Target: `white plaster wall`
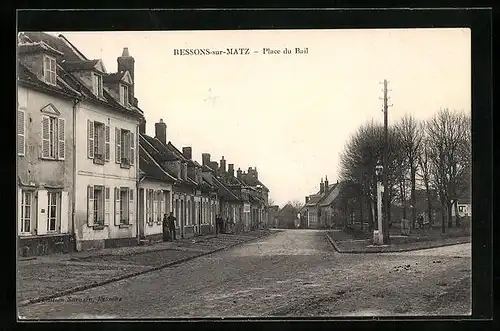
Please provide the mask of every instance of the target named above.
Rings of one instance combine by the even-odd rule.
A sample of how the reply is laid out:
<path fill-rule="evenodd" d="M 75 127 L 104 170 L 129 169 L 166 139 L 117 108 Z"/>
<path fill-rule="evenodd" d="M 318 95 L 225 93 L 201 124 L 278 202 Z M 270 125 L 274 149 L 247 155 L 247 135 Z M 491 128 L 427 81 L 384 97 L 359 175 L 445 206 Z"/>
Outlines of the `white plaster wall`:
<path fill-rule="evenodd" d="M 79 106 L 76 117 L 76 164 L 77 174 L 76 178 L 75 217 L 75 229 L 80 240 L 99 240 L 111 238 L 132 238 L 137 236 L 137 186 L 138 162 L 138 141 L 137 130 L 139 121 L 113 111 L 108 110 L 102 106 L 82 102 Z M 103 230 L 95 230 L 87 225 L 87 185 L 101 185 L 110 187 L 110 200 L 111 200 L 109 225 Z M 87 122 L 89 120 L 98 121 L 110 126 L 110 160 L 103 165 L 95 165 L 92 160 L 87 157 L 88 150 L 87 137 Z M 121 168 L 119 164 L 115 162 L 115 127 L 129 130 L 135 134 L 135 156 L 134 164 L 128 169 Z M 121 228 L 114 223 L 114 206 L 113 195 L 115 187 L 127 187 L 134 190 L 134 202 L 130 207 L 133 211 L 129 227 Z"/>
<path fill-rule="evenodd" d="M 72 100 L 20 86 L 18 86 L 18 108 L 24 111 L 25 151 L 25 156 L 17 156 L 17 166 L 16 173 L 24 184 L 33 186 L 40 190 L 45 190 L 44 185 L 61 187 L 67 194 L 65 206 L 61 206 L 61 221 L 59 233 L 72 233 L 71 217 L 72 213 L 73 185 L 73 105 Z M 51 104 L 60 112 L 59 118 L 65 118 L 65 160 L 41 160 L 42 140 L 42 114 L 41 109 L 50 104 Z M 48 210 L 45 202 L 37 204 L 37 200 L 33 200 L 31 230 L 31 235 L 42 235 L 46 233 L 46 213 L 41 214 L 41 209 Z M 20 227 L 20 215 L 17 223 Z M 21 200 L 17 202 L 20 209 Z M 20 190 L 17 195 L 20 199 Z M 17 144 L 17 133 L 16 135 L 16 146 Z"/>
<path fill-rule="evenodd" d="M 147 189 L 160 190 L 170 191 L 170 194 L 166 194 L 165 198 L 166 204 L 165 206 L 167 215 L 172 209 L 172 205 L 170 201 L 171 200 L 172 184 L 158 181 L 154 181 L 146 179 L 138 185 L 139 187 L 145 190 L 143 195 L 139 198 L 146 200 L 145 194 Z M 147 235 L 159 234 L 163 232 L 162 225 L 155 222 L 153 222 L 153 225 L 149 225 L 146 221 L 146 206 L 144 209 L 144 216 L 143 218 L 145 223 L 144 226 L 144 235 L 149 236 Z"/>

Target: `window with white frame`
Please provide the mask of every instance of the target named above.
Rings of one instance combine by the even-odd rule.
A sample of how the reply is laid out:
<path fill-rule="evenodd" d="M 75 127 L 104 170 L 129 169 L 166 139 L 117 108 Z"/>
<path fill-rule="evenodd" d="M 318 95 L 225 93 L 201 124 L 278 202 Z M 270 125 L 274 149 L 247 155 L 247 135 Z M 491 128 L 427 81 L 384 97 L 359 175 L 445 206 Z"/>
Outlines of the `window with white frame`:
<path fill-rule="evenodd" d="M 163 192 L 162 190 L 158 190 L 156 193 L 158 206 L 158 211 L 157 222 L 160 223 L 161 223 L 163 218 L 163 214 L 165 213 L 164 201 L 163 196 Z"/>
<path fill-rule="evenodd" d="M 124 225 L 130 224 L 129 223 L 130 219 L 129 218 L 129 205 L 130 201 L 129 199 L 132 193 L 131 193 L 129 188 L 123 187 L 122 188 L 118 188 L 118 198 L 116 203 L 117 203 L 118 210 L 117 214 L 119 215 L 119 220 L 120 220 L 119 224 Z"/>
<path fill-rule="evenodd" d="M 88 144 L 87 154 L 88 158 L 94 159 L 94 163 L 99 164 L 104 164 L 104 162 L 109 162 L 110 156 L 110 128 L 109 126 L 97 121 L 87 120 L 87 146 Z"/>
<path fill-rule="evenodd" d="M 153 220 L 152 211 L 152 191 L 154 191 L 150 189 L 146 189 L 146 219 L 148 224 L 151 225 L 152 225 Z"/>
<path fill-rule="evenodd" d="M 116 151 L 115 149 L 116 162 L 123 166 L 127 166 L 134 165 L 135 155 L 135 137 L 134 133 L 129 130 L 117 128 L 115 130 Z"/>
<path fill-rule="evenodd" d="M 23 190 L 21 197 L 21 219 L 20 232 L 24 234 L 31 232 L 31 226 L 33 207 L 33 191 L 27 191 Z"/>
<path fill-rule="evenodd" d="M 56 232 L 60 217 L 61 199 L 61 192 L 48 192 L 48 197 L 47 220 L 47 232 Z"/>
<path fill-rule="evenodd" d="M 94 185 L 94 226 L 104 225 L 105 211 L 105 191 L 103 186 Z"/>
<path fill-rule="evenodd" d="M 55 159 L 64 160 L 65 156 L 65 121 L 63 118 L 59 118 L 52 116 L 42 115 L 42 157 L 48 159 Z"/>
<path fill-rule="evenodd" d="M 92 75 L 92 82 L 93 92 L 96 96 L 101 97 L 102 97 L 103 93 L 103 88 L 102 77 L 100 74 L 93 72 Z"/>
<path fill-rule="evenodd" d="M 43 63 L 43 67 L 44 81 L 48 84 L 52 85 L 56 85 L 56 59 L 52 57 L 45 55 L 44 54 Z"/>
<path fill-rule="evenodd" d="M 119 89 L 120 91 L 120 103 L 125 106 L 127 106 L 129 103 L 129 87 L 125 85 L 121 84 L 120 85 Z"/>

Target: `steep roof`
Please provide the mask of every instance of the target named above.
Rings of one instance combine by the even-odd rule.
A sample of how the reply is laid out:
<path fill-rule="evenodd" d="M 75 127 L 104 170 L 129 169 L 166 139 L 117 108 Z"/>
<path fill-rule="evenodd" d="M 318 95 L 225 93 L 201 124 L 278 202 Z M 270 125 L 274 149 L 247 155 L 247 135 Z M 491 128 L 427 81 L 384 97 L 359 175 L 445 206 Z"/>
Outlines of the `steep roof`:
<path fill-rule="evenodd" d="M 132 105 L 124 106 L 110 94 L 105 85 L 103 88 L 103 93 L 102 97 L 96 96 L 90 88 L 78 77 L 69 73 L 77 68 L 84 70 L 89 70 L 94 68 L 101 60 L 89 60 L 73 45 L 62 35 L 57 36 L 42 32 L 23 32 L 19 39 L 20 43 L 39 43 L 42 45 L 46 45 L 60 53 L 58 64 L 58 72 L 61 67 L 66 71 L 63 72 L 64 80 L 70 87 L 82 95 L 86 99 L 99 104 L 106 106 L 123 113 L 138 118 L 143 118 L 143 111 Z"/>
<path fill-rule="evenodd" d="M 87 58 L 62 35 L 56 36 L 48 33 L 42 32 L 23 32 L 22 34 L 26 37 L 33 42 L 43 42 L 47 44 L 52 48 L 57 50 L 64 54 L 64 58 L 68 61 L 74 61 L 87 60 Z"/>
<path fill-rule="evenodd" d="M 213 182 L 217 187 L 219 190 L 219 195 L 224 197 L 229 200 L 235 201 L 239 201 L 241 199 L 237 196 L 228 188 L 218 179 L 214 176 L 212 174 L 213 178 Z"/>
<path fill-rule="evenodd" d="M 145 177 L 162 181 L 176 182 L 176 179 L 163 169 L 145 149 L 144 150 L 143 144 L 140 144 L 139 163 L 140 169 L 143 173 Z"/>
<path fill-rule="evenodd" d="M 66 75 L 58 75 L 56 81 L 56 86 L 48 84 L 44 81 L 38 78 L 37 75 L 30 70 L 23 64 L 18 61 L 18 81 L 23 84 L 29 85 L 29 86 L 45 90 L 54 92 L 70 97 L 77 97 L 81 94 L 71 87 L 68 83 Z M 57 70 L 60 70 L 60 73 L 64 73 L 64 71 L 59 65 Z M 62 78 L 65 77 L 66 79 Z"/>

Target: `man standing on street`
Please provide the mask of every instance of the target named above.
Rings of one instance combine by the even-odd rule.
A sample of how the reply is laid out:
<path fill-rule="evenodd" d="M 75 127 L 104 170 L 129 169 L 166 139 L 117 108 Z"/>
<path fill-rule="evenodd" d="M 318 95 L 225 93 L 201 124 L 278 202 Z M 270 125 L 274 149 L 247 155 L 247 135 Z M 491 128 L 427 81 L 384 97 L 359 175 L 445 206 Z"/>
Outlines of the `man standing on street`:
<path fill-rule="evenodd" d="M 163 240 L 164 242 L 168 241 L 168 230 L 169 232 L 168 221 L 167 214 L 165 214 L 164 213 L 162 222 L 163 232 L 162 230 L 163 236 Z"/>
<path fill-rule="evenodd" d="M 172 212 L 170 212 L 170 214 L 167 219 L 168 223 L 170 238 L 172 241 L 176 240 L 176 235 L 175 224 L 176 218 L 174 217 Z"/>
<path fill-rule="evenodd" d="M 215 231 L 216 237 L 219 232 L 220 232 L 221 220 L 220 215 L 217 215 L 215 221 L 216 225 L 215 227 Z"/>

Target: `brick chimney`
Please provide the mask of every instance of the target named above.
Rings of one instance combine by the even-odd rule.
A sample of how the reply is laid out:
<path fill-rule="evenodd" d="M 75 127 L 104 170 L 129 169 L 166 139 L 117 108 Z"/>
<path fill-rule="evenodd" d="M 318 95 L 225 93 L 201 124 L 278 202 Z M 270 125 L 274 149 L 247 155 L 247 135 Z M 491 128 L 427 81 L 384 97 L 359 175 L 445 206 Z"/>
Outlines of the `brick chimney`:
<path fill-rule="evenodd" d="M 192 148 L 190 147 L 183 147 L 182 150 L 183 155 L 188 159 L 191 160 L 192 158 Z"/>
<path fill-rule="evenodd" d="M 220 161 L 220 170 L 223 175 L 226 171 L 226 159 L 225 161 L 224 157 L 223 155 Z"/>
<path fill-rule="evenodd" d="M 218 163 L 215 161 L 211 161 L 209 165 L 210 168 L 214 170 L 214 171 L 218 176 L 219 172 L 219 168 L 218 170 L 219 166 Z"/>
<path fill-rule="evenodd" d="M 210 161 L 211 155 L 208 153 L 202 153 L 202 164 L 203 166 L 207 165 L 205 166 L 210 166 Z"/>
<path fill-rule="evenodd" d="M 311 197 L 307 196 L 305 198 L 305 203 L 306 205 L 309 201 L 309 198 Z"/>
<path fill-rule="evenodd" d="M 234 177 L 234 164 L 228 164 L 228 174 L 230 177 Z"/>
<path fill-rule="evenodd" d="M 242 170 L 239 168 L 238 167 L 237 174 L 237 178 L 240 179 L 242 178 Z"/>
<path fill-rule="evenodd" d="M 166 133 L 166 128 L 167 130 L 166 122 L 165 124 L 161 118 L 160 121 L 156 123 L 155 124 L 155 137 L 159 139 L 160 141 L 166 145 L 167 144 Z"/>
<path fill-rule="evenodd" d="M 328 186 L 329 184 L 327 176 L 325 176 L 325 185 L 324 183 L 325 187 L 325 192 L 329 191 L 328 190 Z"/>
<path fill-rule="evenodd" d="M 140 121 L 139 126 L 139 133 L 142 134 L 146 134 L 146 120 L 144 119 Z"/>
<path fill-rule="evenodd" d="M 129 71 L 130 75 L 132 79 L 132 84 L 129 89 L 129 100 L 131 100 L 134 104 L 134 106 L 137 106 L 137 103 L 135 102 L 134 93 L 134 85 L 135 81 L 134 76 L 134 72 L 135 60 L 129 53 L 128 47 L 124 47 L 123 51 L 121 56 L 117 58 L 118 68 L 118 72 L 127 71 Z"/>
<path fill-rule="evenodd" d="M 323 178 L 321 178 L 320 187 L 320 193 L 324 193 L 324 185 Z"/>

